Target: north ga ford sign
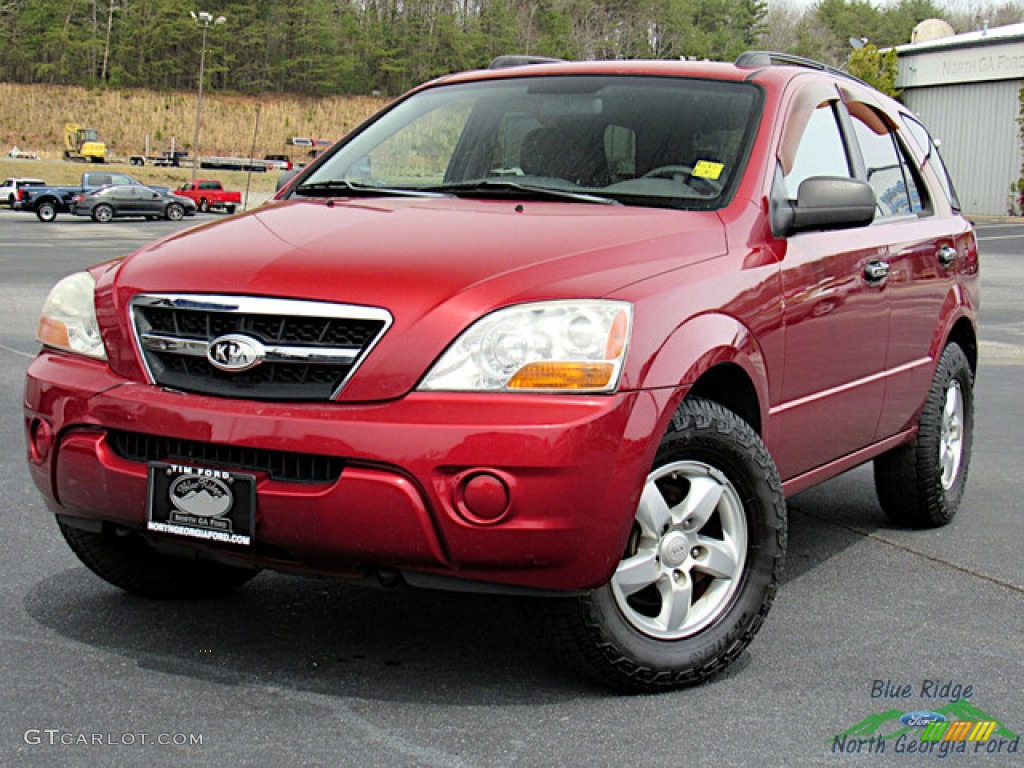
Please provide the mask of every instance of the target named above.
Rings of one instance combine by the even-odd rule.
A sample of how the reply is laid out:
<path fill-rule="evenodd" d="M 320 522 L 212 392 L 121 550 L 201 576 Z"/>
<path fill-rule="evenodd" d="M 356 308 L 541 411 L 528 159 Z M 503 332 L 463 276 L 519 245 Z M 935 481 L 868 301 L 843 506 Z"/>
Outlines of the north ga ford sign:
<path fill-rule="evenodd" d="M 1024 41 L 966 47 L 938 47 L 916 50 L 911 46 L 900 48 L 898 87 L 907 88 L 956 83 L 1014 79 L 1024 79 Z"/>

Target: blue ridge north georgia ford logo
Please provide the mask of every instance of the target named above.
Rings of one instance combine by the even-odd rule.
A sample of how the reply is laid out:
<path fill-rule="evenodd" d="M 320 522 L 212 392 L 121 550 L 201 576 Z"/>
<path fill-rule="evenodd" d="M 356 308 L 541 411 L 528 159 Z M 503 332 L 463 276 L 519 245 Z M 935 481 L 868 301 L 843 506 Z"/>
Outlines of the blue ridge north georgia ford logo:
<path fill-rule="evenodd" d="M 174 479 L 169 488 L 169 498 L 174 507 L 187 514 L 202 518 L 220 517 L 228 513 L 233 505 L 233 495 L 227 483 L 217 477 L 200 475 L 187 474 Z"/>
<path fill-rule="evenodd" d="M 248 370 L 258 365 L 265 359 L 265 348 L 261 342 L 251 337 L 239 334 L 230 334 L 219 337 L 211 342 L 207 350 L 207 358 L 212 365 L 219 369 L 230 372 L 240 372 Z"/>

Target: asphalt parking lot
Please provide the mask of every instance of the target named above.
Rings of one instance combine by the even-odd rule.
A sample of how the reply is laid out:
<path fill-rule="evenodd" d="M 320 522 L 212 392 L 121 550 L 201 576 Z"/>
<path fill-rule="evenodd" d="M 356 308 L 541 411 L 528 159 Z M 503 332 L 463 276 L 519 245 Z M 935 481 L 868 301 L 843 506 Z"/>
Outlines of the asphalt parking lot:
<path fill-rule="evenodd" d="M 197 602 L 150 602 L 124 595 L 88 573 L 67 549 L 24 468 L 21 379 L 34 353 L 36 315 L 51 284 L 62 275 L 129 251 L 150 239 L 219 218 L 203 215 L 180 222 L 119 221 L 104 225 L 68 216 L 43 225 L 36 217 L 0 209 L 0 689 L 0 766 L 210 765 L 241 766 L 688 766 L 956 765 L 1001 768 L 1024 765 L 1018 736 L 1024 733 L 1024 471 L 1024 410 L 1020 402 L 1024 359 L 1024 222 L 979 222 L 983 290 L 981 361 L 976 393 L 976 433 L 970 481 L 959 515 L 948 528 L 923 532 L 892 528 L 877 506 L 869 468 L 861 468 L 791 499 L 789 554 L 778 598 L 759 636 L 727 674 L 700 688 L 654 696 L 620 697 L 576 680 L 554 666 L 539 636 L 537 603 L 527 600 L 409 590 L 379 592 L 344 583 L 265 573 L 231 598 Z M 998 723 L 989 738 L 946 745 L 899 737 L 902 714 L 935 710 L 969 721 Z"/>

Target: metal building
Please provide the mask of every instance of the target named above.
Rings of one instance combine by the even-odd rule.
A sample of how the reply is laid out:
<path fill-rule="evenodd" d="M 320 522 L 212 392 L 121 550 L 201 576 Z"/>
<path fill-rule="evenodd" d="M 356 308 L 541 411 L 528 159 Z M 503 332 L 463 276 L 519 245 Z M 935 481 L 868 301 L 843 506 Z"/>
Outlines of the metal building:
<path fill-rule="evenodd" d="M 1013 198 L 1011 188 L 1022 175 L 1021 129 L 1017 121 L 1021 114 L 1021 90 L 1024 85 L 1024 23 L 902 45 L 896 48 L 899 58 L 897 86 L 903 90 L 902 101 L 920 117 L 940 144 L 942 155 L 952 174 L 964 211 L 975 215 L 1004 215 L 1009 213 Z"/>

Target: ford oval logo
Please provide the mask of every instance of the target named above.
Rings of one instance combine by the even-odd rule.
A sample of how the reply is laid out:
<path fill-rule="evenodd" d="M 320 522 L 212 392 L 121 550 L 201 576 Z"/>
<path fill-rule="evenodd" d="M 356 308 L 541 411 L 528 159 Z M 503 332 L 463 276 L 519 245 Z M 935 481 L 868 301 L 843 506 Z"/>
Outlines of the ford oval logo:
<path fill-rule="evenodd" d="M 207 352 L 207 357 L 210 363 L 218 369 L 230 372 L 240 372 L 248 370 L 261 363 L 265 356 L 265 349 L 259 341 L 250 337 L 238 334 L 231 334 L 219 337 L 210 343 Z"/>
<path fill-rule="evenodd" d="M 917 711 L 907 713 L 900 717 L 900 722 L 904 725 L 912 727 L 923 728 L 932 722 L 946 722 L 946 717 L 939 713 L 931 711 Z"/>

